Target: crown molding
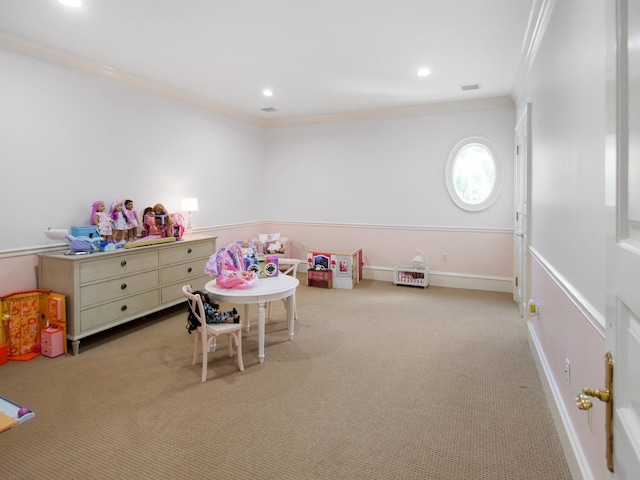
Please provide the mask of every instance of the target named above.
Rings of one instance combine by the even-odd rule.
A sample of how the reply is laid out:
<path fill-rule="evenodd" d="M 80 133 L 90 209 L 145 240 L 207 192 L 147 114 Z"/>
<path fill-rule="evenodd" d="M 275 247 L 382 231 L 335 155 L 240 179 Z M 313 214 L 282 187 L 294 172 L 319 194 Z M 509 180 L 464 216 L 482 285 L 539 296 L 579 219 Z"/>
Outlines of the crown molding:
<path fill-rule="evenodd" d="M 131 87 L 214 112 L 223 115 L 264 127 L 266 122 L 260 118 L 185 92 L 165 86 L 156 83 L 90 60 L 72 55 L 59 50 L 32 43 L 16 37 L 0 34 L 0 47 L 25 55 L 86 73 L 123 84 Z"/>
<path fill-rule="evenodd" d="M 365 110 L 313 116 L 295 117 L 276 119 L 266 119 L 266 128 L 272 128 L 313 124 L 368 120 L 386 118 L 392 118 L 429 115 L 434 114 L 502 108 L 512 108 L 516 105 L 510 96 L 503 96 L 461 101 L 442 102 L 407 106 Z"/>
<path fill-rule="evenodd" d="M 534 0 L 531 8 L 528 25 L 524 40 L 519 63 L 515 78 L 513 98 L 517 101 L 523 90 L 531 69 L 534 62 L 552 13 L 556 0 Z"/>
<path fill-rule="evenodd" d="M 513 108 L 515 103 L 512 97 L 508 96 L 459 101 L 442 102 L 396 107 L 345 112 L 321 115 L 270 119 L 260 118 L 188 93 L 153 82 L 105 65 L 52 48 L 40 45 L 15 37 L 0 33 L 0 47 L 25 55 L 86 73 L 167 98 L 266 128 L 271 128 L 315 124 L 430 115 L 434 114 L 502 108 Z M 545 2 L 554 0 L 541 0 Z"/>

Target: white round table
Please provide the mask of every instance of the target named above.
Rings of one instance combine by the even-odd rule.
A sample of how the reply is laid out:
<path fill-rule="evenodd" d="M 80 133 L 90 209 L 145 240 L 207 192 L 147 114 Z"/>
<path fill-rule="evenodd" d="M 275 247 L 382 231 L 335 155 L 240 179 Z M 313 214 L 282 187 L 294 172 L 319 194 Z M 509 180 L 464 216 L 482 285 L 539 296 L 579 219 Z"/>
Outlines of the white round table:
<path fill-rule="evenodd" d="M 274 278 L 259 279 L 257 283 L 248 289 L 230 289 L 217 287 L 215 279 L 207 283 L 204 288 L 216 302 L 244 304 L 244 319 L 249 330 L 249 304 L 258 304 L 258 340 L 259 348 L 258 355 L 260 364 L 264 362 L 265 322 L 265 304 L 269 302 L 282 299 L 286 299 L 286 309 L 289 333 L 289 337 L 293 340 L 294 330 L 295 292 L 300 282 L 297 278 L 287 275 L 279 275 Z"/>

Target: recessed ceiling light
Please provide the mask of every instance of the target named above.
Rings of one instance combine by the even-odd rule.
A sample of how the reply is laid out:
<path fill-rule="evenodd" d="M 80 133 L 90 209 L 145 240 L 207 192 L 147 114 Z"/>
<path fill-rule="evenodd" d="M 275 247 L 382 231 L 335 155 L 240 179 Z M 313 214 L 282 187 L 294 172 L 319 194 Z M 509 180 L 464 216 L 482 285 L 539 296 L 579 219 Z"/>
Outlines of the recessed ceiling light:
<path fill-rule="evenodd" d="M 273 96 L 273 91 L 269 89 L 264 89 L 262 93 L 264 97 L 269 97 Z"/>
<path fill-rule="evenodd" d="M 60 3 L 66 6 L 77 8 L 82 6 L 82 0 L 58 0 L 59 2 Z"/>
<path fill-rule="evenodd" d="M 429 68 L 423 67 L 424 68 L 420 68 L 417 72 L 417 75 L 420 77 L 426 77 L 430 75 L 431 74 L 431 70 Z"/>

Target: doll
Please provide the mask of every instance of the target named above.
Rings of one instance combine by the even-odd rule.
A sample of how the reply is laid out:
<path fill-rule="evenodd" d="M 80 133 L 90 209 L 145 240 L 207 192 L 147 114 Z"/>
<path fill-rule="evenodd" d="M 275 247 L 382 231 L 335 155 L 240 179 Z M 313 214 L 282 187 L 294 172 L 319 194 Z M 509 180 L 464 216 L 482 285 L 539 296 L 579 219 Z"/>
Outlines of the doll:
<path fill-rule="evenodd" d="M 111 241 L 113 238 L 113 226 L 112 221 L 108 214 L 105 211 L 105 205 L 103 201 L 95 201 L 92 205 L 92 210 L 90 223 L 98 228 L 99 234 L 107 241 Z"/>
<path fill-rule="evenodd" d="M 127 218 L 127 226 L 126 239 L 129 241 L 135 240 L 138 235 L 138 230 L 139 224 L 137 212 L 134 209 L 134 205 L 132 200 L 125 200 L 124 204 L 125 212 L 124 212 Z"/>
<path fill-rule="evenodd" d="M 175 221 L 172 215 L 167 212 L 166 208 L 162 204 L 158 203 L 153 207 L 154 215 L 165 215 L 165 229 L 164 236 L 171 236 L 173 230 L 172 229 Z"/>
<path fill-rule="evenodd" d="M 146 207 L 143 212 L 143 230 L 146 231 L 146 235 L 159 235 L 159 230 L 157 226 L 154 212 L 152 207 Z"/>
<path fill-rule="evenodd" d="M 211 301 L 208 295 L 198 292 L 203 302 L 205 319 L 207 324 L 228 323 L 234 323 L 236 324 L 240 322 L 240 317 L 236 309 L 234 308 L 230 311 L 224 312 L 220 312 L 220 308 L 219 305 Z"/>
<path fill-rule="evenodd" d="M 111 204 L 110 216 L 113 222 L 113 240 L 116 242 L 120 242 L 125 240 L 125 233 L 127 230 L 128 217 L 124 211 L 123 202 L 121 201 L 116 201 Z"/>

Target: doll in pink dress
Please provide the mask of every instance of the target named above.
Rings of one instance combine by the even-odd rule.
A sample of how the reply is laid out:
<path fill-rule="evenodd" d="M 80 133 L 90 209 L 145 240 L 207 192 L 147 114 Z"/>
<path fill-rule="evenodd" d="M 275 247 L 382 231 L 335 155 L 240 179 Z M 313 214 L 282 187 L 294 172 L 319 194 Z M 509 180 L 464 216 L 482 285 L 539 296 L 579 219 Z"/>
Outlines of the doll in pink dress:
<path fill-rule="evenodd" d="M 116 201 L 111 204 L 110 216 L 113 222 L 113 240 L 116 242 L 120 242 L 125 240 L 125 234 L 128 229 L 127 216 L 122 201 Z"/>
<path fill-rule="evenodd" d="M 113 238 L 113 224 L 111 219 L 105 211 L 105 205 L 103 201 L 95 201 L 92 205 L 92 209 L 90 223 L 98 228 L 99 234 L 107 241 L 111 241 Z"/>
<path fill-rule="evenodd" d="M 134 205 L 132 200 L 125 200 L 124 205 L 125 210 L 124 213 L 127 218 L 127 232 L 126 236 L 128 241 L 135 240 L 138 235 L 138 228 L 140 225 L 137 213 L 134 209 Z"/>

